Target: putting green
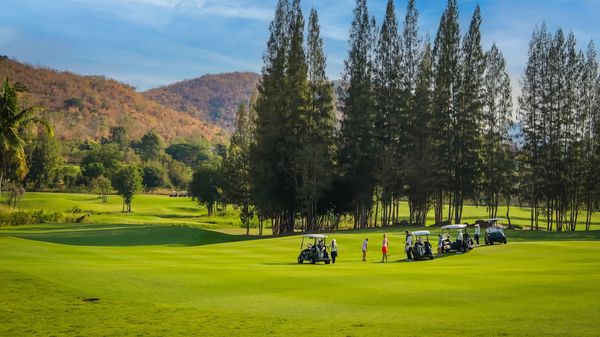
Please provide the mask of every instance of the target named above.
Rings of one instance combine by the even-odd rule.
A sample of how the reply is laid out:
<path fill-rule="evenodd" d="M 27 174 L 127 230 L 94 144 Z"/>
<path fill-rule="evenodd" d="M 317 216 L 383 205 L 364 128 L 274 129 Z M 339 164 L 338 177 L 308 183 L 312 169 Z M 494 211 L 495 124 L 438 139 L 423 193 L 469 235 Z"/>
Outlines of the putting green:
<path fill-rule="evenodd" d="M 0 230 L 0 336 L 184 336 L 277 335 L 386 336 L 449 335 L 485 336 L 600 335 L 597 319 L 600 315 L 600 232 L 572 233 L 567 237 L 552 233 L 508 232 L 510 244 L 478 248 L 468 254 L 448 256 L 425 262 L 404 262 L 402 252 L 403 236 L 399 229 L 390 230 L 390 263 L 379 263 L 382 230 L 339 233 L 329 236 L 337 239 L 340 249 L 339 262 L 334 265 L 299 265 L 294 262 L 299 250 L 300 238 L 296 236 L 272 239 L 237 241 L 240 237 L 193 228 L 119 225 L 38 225 Z M 369 262 L 361 262 L 360 243 L 367 235 L 371 240 Z"/>

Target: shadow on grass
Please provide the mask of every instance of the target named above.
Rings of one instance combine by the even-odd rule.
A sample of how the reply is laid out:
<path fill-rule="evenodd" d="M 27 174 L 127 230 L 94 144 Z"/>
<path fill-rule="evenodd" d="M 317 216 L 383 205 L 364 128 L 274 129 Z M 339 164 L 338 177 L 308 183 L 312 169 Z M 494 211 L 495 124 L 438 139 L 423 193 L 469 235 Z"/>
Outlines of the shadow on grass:
<path fill-rule="evenodd" d="M 517 242 L 532 241 L 600 241 L 600 230 L 593 230 L 588 232 L 584 231 L 568 232 L 554 232 L 540 231 L 518 230 L 508 230 L 506 233 L 509 245 L 511 241 Z"/>
<path fill-rule="evenodd" d="M 155 245 L 170 246 L 198 246 L 254 239 L 256 238 L 239 235 L 233 235 L 197 228 L 182 226 L 155 226 L 133 225 L 109 225 L 80 224 L 43 225 L 0 231 L 0 235 L 6 235 L 31 240 L 78 246 L 151 246 Z"/>

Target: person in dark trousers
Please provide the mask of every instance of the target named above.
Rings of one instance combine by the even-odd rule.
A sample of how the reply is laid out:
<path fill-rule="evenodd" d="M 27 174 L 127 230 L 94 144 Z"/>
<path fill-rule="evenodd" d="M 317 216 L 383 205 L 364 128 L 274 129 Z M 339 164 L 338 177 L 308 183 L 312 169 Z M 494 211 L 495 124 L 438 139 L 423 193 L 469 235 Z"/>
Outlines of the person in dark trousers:
<path fill-rule="evenodd" d="M 462 230 L 458 230 L 457 239 L 457 248 L 458 246 L 457 252 L 461 252 L 461 253 L 465 251 L 463 244 L 463 232 Z"/>
<path fill-rule="evenodd" d="M 335 239 L 334 238 L 331 242 L 331 248 L 330 246 L 332 263 L 335 264 L 336 259 L 338 255 L 338 248 L 337 243 Z"/>
<path fill-rule="evenodd" d="M 411 261 L 413 260 L 412 251 L 412 236 L 407 230 L 406 232 L 406 240 L 405 251 L 407 255 L 407 261 Z"/>
<path fill-rule="evenodd" d="M 477 246 L 479 246 L 480 228 L 480 225 L 478 224 L 476 224 L 475 227 L 474 239 L 475 239 Z"/>

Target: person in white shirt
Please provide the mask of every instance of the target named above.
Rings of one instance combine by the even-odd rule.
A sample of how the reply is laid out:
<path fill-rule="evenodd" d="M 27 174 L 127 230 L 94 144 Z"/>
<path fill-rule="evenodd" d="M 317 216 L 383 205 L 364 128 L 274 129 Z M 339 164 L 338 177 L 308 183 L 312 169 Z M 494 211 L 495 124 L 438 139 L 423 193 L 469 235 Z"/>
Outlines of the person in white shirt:
<path fill-rule="evenodd" d="M 332 239 L 331 244 L 330 246 L 332 263 L 335 264 L 336 259 L 338 255 L 338 248 L 337 243 L 335 239 Z"/>
<path fill-rule="evenodd" d="M 459 230 L 457 236 L 457 241 L 458 251 L 462 252 L 463 250 L 463 234 L 462 230 Z"/>
<path fill-rule="evenodd" d="M 362 261 L 366 261 L 367 256 L 368 244 L 368 238 L 367 238 L 363 241 L 362 248 L 363 257 Z"/>
<path fill-rule="evenodd" d="M 388 258 L 387 256 L 388 250 L 388 239 L 386 234 L 383 234 L 382 249 L 382 254 L 383 254 L 381 262 L 387 262 Z"/>
<path fill-rule="evenodd" d="M 477 246 L 479 246 L 480 228 L 480 225 L 478 224 L 476 224 L 475 227 L 474 239 L 475 239 Z"/>
<path fill-rule="evenodd" d="M 405 251 L 407 255 L 407 261 L 412 261 L 412 236 L 407 230 L 406 242 Z"/>

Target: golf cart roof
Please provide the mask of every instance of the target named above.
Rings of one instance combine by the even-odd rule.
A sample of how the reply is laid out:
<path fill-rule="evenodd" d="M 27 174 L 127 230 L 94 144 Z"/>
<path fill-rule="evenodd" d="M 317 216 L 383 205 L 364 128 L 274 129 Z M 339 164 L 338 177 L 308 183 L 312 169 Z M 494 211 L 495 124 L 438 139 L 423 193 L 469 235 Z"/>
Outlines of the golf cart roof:
<path fill-rule="evenodd" d="M 463 224 L 455 224 L 453 225 L 448 225 L 440 227 L 443 229 L 463 229 L 467 227 L 467 225 Z"/>
<path fill-rule="evenodd" d="M 323 239 L 328 237 L 326 235 L 318 234 L 306 234 L 304 235 L 303 236 L 303 237 L 308 238 Z"/>
<path fill-rule="evenodd" d="M 422 231 L 416 231 L 412 233 L 413 235 L 418 236 L 427 236 L 431 234 L 430 231 L 424 230 L 420 230 Z"/>
<path fill-rule="evenodd" d="M 490 218 L 492 219 L 483 220 L 486 222 L 494 222 L 503 221 L 503 218 Z"/>

